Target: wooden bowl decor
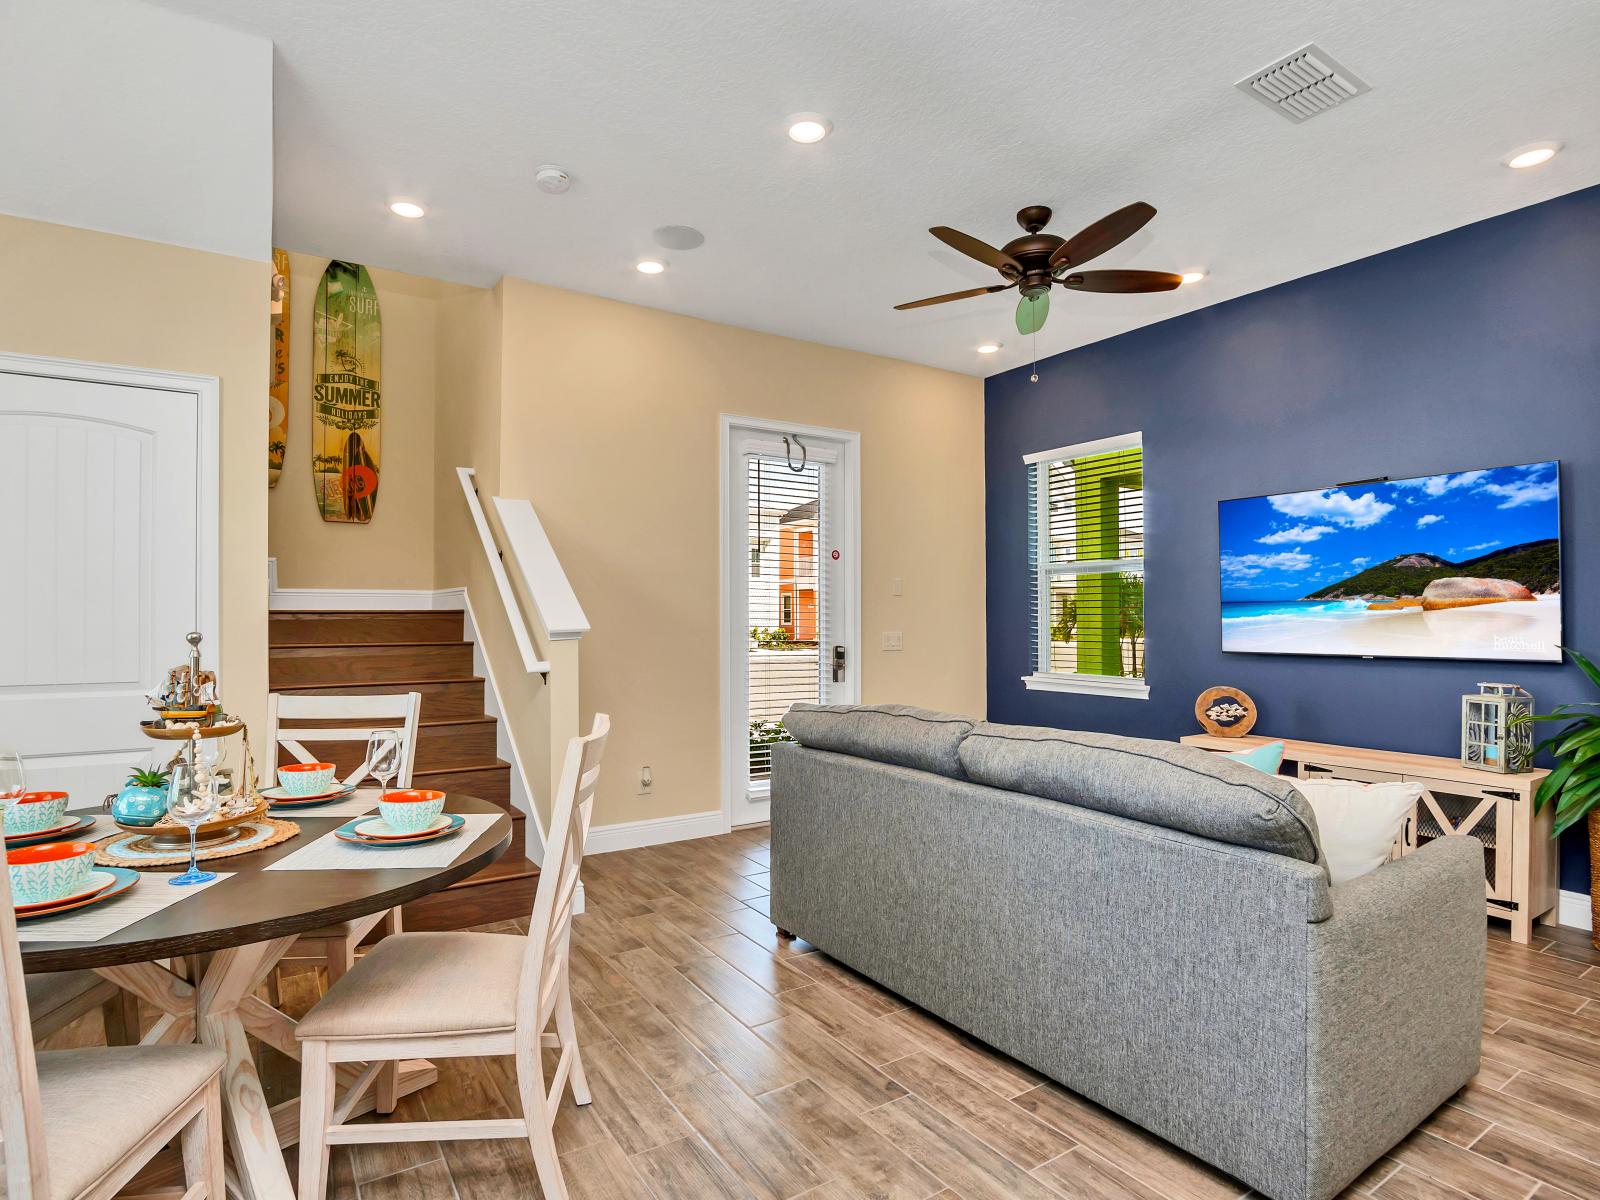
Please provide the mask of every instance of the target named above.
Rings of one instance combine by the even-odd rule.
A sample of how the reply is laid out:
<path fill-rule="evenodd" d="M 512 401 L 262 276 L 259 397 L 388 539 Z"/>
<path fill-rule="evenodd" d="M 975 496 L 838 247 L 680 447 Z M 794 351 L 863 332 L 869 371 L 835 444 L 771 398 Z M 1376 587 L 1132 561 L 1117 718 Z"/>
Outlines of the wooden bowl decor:
<path fill-rule="evenodd" d="M 1195 715 L 1202 728 L 1210 735 L 1224 737 L 1240 737 L 1250 732 L 1257 720 L 1257 706 L 1250 696 L 1238 687 L 1211 687 L 1201 693 L 1195 704 Z"/>

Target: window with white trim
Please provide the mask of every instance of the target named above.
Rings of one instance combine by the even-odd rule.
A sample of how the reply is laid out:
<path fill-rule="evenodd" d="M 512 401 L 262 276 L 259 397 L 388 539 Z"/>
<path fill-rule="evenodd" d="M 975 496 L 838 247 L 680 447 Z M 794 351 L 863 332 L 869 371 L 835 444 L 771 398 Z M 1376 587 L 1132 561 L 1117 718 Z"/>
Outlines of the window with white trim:
<path fill-rule="evenodd" d="M 1135 433 L 1024 456 L 1030 498 L 1028 531 L 1035 658 L 1032 674 L 1022 677 L 1027 688 L 1146 698 L 1144 604 L 1145 582 L 1142 435 Z"/>

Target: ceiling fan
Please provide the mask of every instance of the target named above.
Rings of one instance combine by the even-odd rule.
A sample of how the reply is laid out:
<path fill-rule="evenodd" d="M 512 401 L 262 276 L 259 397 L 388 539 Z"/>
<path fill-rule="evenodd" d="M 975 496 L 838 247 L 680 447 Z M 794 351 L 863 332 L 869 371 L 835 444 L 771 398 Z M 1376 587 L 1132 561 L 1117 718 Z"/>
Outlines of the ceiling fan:
<path fill-rule="evenodd" d="M 951 227 L 937 226 L 928 231 L 954 249 L 997 270 L 1006 282 L 927 298 L 894 306 L 900 311 L 1018 288 L 1021 294 L 1016 315 L 1017 328 L 1023 335 L 1037 332 L 1047 318 L 1052 284 L 1083 292 L 1128 293 L 1167 291 L 1181 286 L 1182 275 L 1166 272 L 1121 269 L 1082 271 L 1077 268 L 1112 249 L 1142 228 L 1157 213 L 1153 206 L 1139 201 L 1109 214 L 1067 240 L 1041 231 L 1053 216 L 1051 208 L 1037 204 L 1020 209 L 1015 218 L 1026 234 L 998 249 Z"/>

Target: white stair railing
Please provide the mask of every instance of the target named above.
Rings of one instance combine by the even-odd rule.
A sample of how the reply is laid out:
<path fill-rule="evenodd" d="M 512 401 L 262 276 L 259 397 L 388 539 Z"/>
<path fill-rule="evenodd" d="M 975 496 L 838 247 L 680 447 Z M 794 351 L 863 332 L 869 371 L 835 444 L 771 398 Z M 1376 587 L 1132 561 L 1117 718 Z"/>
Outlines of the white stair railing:
<path fill-rule="evenodd" d="M 580 731 L 578 642 L 591 627 L 532 504 L 522 499 L 492 498 L 505 547 L 501 548 L 480 497 L 474 468 L 457 467 L 458 477 L 525 672 L 542 679 L 544 696 L 535 704 L 525 693 L 515 712 L 502 712 L 501 729 L 510 741 L 511 756 L 529 799 L 553 797 L 569 740 Z M 524 748 L 530 756 L 527 761 L 548 763 L 549 778 L 532 780 L 524 768 Z M 537 810 L 530 813 L 539 844 L 528 849 L 536 861 L 542 861 L 543 821 Z M 494 673 L 487 646 L 479 645 L 492 680 Z M 533 620 L 531 626 L 518 595 L 527 596 Z M 530 731 L 526 718 L 529 713 L 544 714 Z"/>
<path fill-rule="evenodd" d="M 457 471 L 469 510 L 526 671 L 548 676 L 550 665 L 548 661 L 539 658 L 535 650 L 531 633 L 507 574 L 502 553 L 496 543 L 477 490 L 475 468 L 458 466 Z"/>

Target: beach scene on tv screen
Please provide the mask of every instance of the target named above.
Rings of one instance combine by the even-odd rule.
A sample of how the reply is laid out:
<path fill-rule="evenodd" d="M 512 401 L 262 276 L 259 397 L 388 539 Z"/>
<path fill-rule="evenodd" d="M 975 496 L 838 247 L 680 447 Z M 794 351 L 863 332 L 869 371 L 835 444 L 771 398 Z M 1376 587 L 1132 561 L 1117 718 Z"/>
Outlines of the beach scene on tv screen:
<path fill-rule="evenodd" d="M 1224 501 L 1219 504 L 1223 650 L 1239 652 L 1557 662 L 1561 640 L 1558 465 L 1555 461 Z"/>

